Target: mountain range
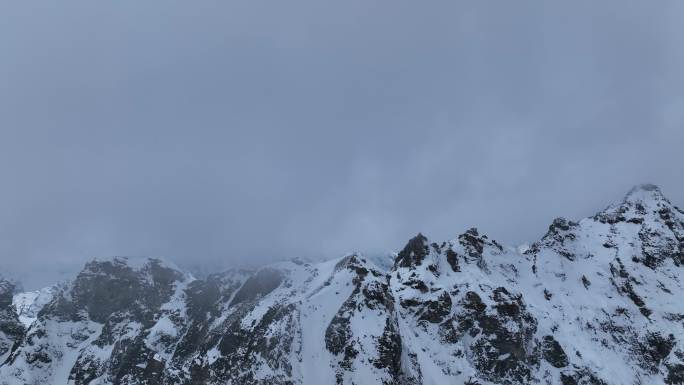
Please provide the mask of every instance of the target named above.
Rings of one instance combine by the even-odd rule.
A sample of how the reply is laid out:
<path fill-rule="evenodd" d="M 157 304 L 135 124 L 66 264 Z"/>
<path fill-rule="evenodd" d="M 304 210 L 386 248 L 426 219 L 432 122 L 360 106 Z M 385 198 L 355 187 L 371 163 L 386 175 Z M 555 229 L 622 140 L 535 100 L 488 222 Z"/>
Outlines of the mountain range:
<path fill-rule="evenodd" d="M 636 186 L 621 200 L 594 215 L 577 221 L 560 218 L 554 219 L 543 237 L 525 248 L 506 247 L 473 227 L 450 241 L 433 241 L 420 234 L 409 240 L 388 267 L 356 253 L 320 263 L 294 259 L 254 269 L 233 269 L 198 279 L 165 260 L 117 257 L 89 262 L 72 280 L 34 293 L 17 293 L 11 281 L 0 280 L 0 385 L 103 385 L 212 384 L 259 385 L 377 384 L 392 385 L 492 384 L 631 385 L 684 384 L 684 212 L 672 204 L 655 185 Z"/>

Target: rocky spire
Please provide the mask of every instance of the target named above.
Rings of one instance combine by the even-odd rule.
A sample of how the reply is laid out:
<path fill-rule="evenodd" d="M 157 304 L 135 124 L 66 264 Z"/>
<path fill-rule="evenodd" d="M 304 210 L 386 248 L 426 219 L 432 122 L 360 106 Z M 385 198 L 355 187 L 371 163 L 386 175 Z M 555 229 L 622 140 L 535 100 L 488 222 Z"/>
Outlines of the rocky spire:
<path fill-rule="evenodd" d="M 408 267 L 421 265 L 424 258 L 429 254 L 428 241 L 426 237 L 419 232 L 416 236 L 409 240 L 407 244 L 397 256 L 395 263 L 396 264 L 401 267 Z"/>

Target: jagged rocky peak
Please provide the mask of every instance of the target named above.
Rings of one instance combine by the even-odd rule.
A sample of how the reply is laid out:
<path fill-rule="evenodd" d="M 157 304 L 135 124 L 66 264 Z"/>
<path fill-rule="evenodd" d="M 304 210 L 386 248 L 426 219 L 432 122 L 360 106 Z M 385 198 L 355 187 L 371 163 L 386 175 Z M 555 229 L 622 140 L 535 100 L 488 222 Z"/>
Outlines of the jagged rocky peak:
<path fill-rule="evenodd" d="M 91 320 L 98 322 L 105 322 L 113 312 L 130 311 L 137 313 L 148 313 L 162 304 L 173 294 L 175 282 L 184 280 L 188 277 L 171 263 L 157 258 L 142 258 L 114 257 L 110 259 L 92 261 L 87 264 L 68 288 L 64 288 L 58 295 L 58 300 L 50 303 L 48 309 L 63 317 L 74 319 L 81 319 L 81 309 L 86 309 Z"/>
<path fill-rule="evenodd" d="M 549 227 L 547 233 L 543 236 L 541 240 L 534 243 L 523 253 L 527 255 L 536 255 L 541 249 L 546 248 L 552 249 L 562 256 L 570 260 L 575 260 L 575 253 L 573 249 L 573 243 L 578 237 L 576 233 L 580 230 L 580 224 L 562 217 L 557 217 Z"/>
<path fill-rule="evenodd" d="M 684 264 L 684 212 L 669 201 L 658 187 L 654 185 L 647 184 L 634 187 L 621 202 L 612 205 L 592 218 L 597 222 L 613 226 L 612 233 L 625 233 L 630 226 L 638 226 L 638 242 L 641 247 L 639 253 L 630 259 L 637 261 L 652 269 L 662 266 L 664 261 L 671 259 L 675 265 Z M 619 248 L 621 244 L 614 235 L 609 237 L 604 244 L 606 247 Z"/>
<path fill-rule="evenodd" d="M 470 228 L 454 240 L 438 243 L 429 241 L 423 234 L 419 234 L 410 240 L 404 248 L 397 255 L 394 270 L 404 268 L 415 269 L 422 266 L 434 274 L 438 275 L 444 260 L 454 272 L 461 272 L 461 263 L 472 264 L 482 269 L 486 269 L 486 259 L 502 254 L 506 252 L 503 246 L 495 240 L 482 233 L 476 228 Z"/>
<path fill-rule="evenodd" d="M 459 271 L 458 263 L 458 259 L 462 259 L 465 263 L 477 263 L 480 267 L 484 267 L 483 260 L 485 254 L 499 254 L 504 252 L 504 247 L 495 240 L 490 238 L 485 234 L 480 233 L 477 228 L 472 227 L 458 236 L 456 240 L 440 243 L 430 243 L 426 237 L 420 233 L 411 239 L 399 253 L 396 259 L 395 267 L 405 267 L 412 268 L 422 265 L 424 260 L 430 255 L 433 255 L 429 268 L 434 269 L 436 260 L 445 258 L 451 266 L 454 271 Z"/>
<path fill-rule="evenodd" d="M 667 220 L 680 216 L 680 220 L 684 213 L 670 202 L 664 195 L 658 186 L 650 184 L 637 185 L 629 191 L 622 201 L 613 204 L 609 206 L 604 210 L 595 215 L 594 219 L 602 223 L 613 224 L 623 222 L 628 222 L 637 224 L 641 224 L 646 220 L 660 219 Z"/>
<path fill-rule="evenodd" d="M 14 291 L 14 287 L 15 287 L 13 283 L 0 277 L 0 309 L 4 309 L 8 307 L 12 304 L 12 299 Z"/>
<path fill-rule="evenodd" d="M 562 217 L 557 217 L 559 218 L 555 218 L 551 225 L 549 227 L 547 234 L 547 236 L 551 234 L 558 234 L 562 232 L 566 232 L 571 230 L 571 229 L 576 227 L 580 224 L 577 223 Z"/>
<path fill-rule="evenodd" d="M 486 248 L 493 248 L 497 252 L 502 252 L 504 247 L 495 240 L 491 239 L 485 234 L 480 234 L 477 228 L 472 228 L 458 236 L 459 243 L 463 248 L 465 253 L 467 256 L 466 260 L 469 262 L 476 262 L 481 260 Z"/>
<path fill-rule="evenodd" d="M 336 264 L 335 269 L 336 272 L 343 269 L 347 269 L 356 272 L 359 276 L 364 276 L 368 274 L 369 270 L 375 270 L 375 266 L 365 258 L 356 253 L 354 253 L 344 257 Z"/>
<path fill-rule="evenodd" d="M 102 280 L 136 280 L 143 284 L 157 286 L 157 287 L 168 286 L 175 282 L 189 278 L 188 274 L 184 272 L 174 264 L 161 258 L 131 257 L 114 257 L 110 259 L 99 260 L 97 259 L 86 264 L 84 268 L 77 277 L 77 280 L 92 280 L 98 278 Z"/>
<path fill-rule="evenodd" d="M 627 258 L 640 261 L 652 268 L 661 264 L 664 259 L 671 257 L 676 264 L 684 263 L 684 213 L 670 202 L 656 185 L 644 184 L 632 188 L 623 199 L 610 205 L 605 209 L 590 217 L 577 222 L 563 218 L 556 218 L 540 241 L 535 242 L 523 253 L 534 256 L 544 249 L 550 249 L 570 260 L 574 260 L 579 257 L 591 258 L 597 255 L 596 250 L 591 251 L 595 242 L 601 247 L 614 250 L 621 249 L 626 252 L 636 246 L 638 253 Z M 636 239 L 630 240 L 636 231 L 638 235 Z"/>
<path fill-rule="evenodd" d="M 425 257 L 429 254 L 428 239 L 423 234 L 419 233 L 416 236 L 409 240 L 406 246 L 399 252 L 395 261 L 395 265 L 402 267 L 420 266 Z"/>
<path fill-rule="evenodd" d="M 171 262 L 162 258 L 154 257 L 138 257 L 116 256 L 111 258 L 101 259 L 95 259 L 87 263 L 80 274 L 99 273 L 111 274 L 115 276 L 119 274 L 132 272 L 150 274 L 154 275 L 163 271 L 180 276 L 184 274 L 181 269 Z"/>

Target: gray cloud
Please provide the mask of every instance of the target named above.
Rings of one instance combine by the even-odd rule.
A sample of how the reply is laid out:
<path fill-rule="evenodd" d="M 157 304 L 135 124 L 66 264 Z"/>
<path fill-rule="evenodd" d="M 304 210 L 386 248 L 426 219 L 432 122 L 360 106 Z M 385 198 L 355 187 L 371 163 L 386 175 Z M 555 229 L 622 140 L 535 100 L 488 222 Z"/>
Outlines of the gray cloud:
<path fill-rule="evenodd" d="M 55 4 L 23 2 L 3 5 L 0 11 L 0 171 L 0 264 L 5 271 L 28 279 L 27 286 L 37 286 L 75 270 L 93 255 L 162 255 L 186 265 L 255 263 L 294 256 L 332 257 L 353 249 L 377 254 L 401 247 L 407 238 L 420 231 L 438 239 L 452 238 L 472 225 L 509 245 L 537 239 L 554 216 L 583 217 L 620 198 L 634 183 L 657 182 L 674 202 L 684 206 L 683 153 L 684 131 L 684 30 L 681 26 L 684 5 L 677 1 L 621 1 L 554 3 L 535 1 L 505 2 L 438 1 L 427 4 L 408 1 L 374 2 L 354 0 L 342 2 L 169 1 L 98 3 L 83 1 Z"/>

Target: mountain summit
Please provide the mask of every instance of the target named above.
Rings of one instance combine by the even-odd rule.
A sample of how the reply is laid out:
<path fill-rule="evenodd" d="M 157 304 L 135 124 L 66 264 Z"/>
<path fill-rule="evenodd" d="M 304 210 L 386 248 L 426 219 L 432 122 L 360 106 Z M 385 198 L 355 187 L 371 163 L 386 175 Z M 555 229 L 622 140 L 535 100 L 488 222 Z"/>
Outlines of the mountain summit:
<path fill-rule="evenodd" d="M 226 384 L 259 385 L 374 384 L 397 385 L 459 384 L 480 385 L 549 384 L 572 385 L 684 384 L 684 221 L 684 213 L 670 202 L 655 185 L 641 185 L 631 190 L 625 198 L 593 216 L 576 221 L 560 218 L 554 219 L 543 237 L 520 252 L 502 245 L 474 227 L 450 241 L 431 241 L 421 233 L 407 242 L 388 271 L 357 253 L 323 263 L 282 262 L 254 270 L 231 270 L 199 280 L 158 259 L 133 260 L 122 258 L 90 262 L 72 281 L 50 289 L 50 298 L 25 330 L 9 300 L 10 286 L 0 282 L 0 385 L 72 384 L 77 385 Z"/>

